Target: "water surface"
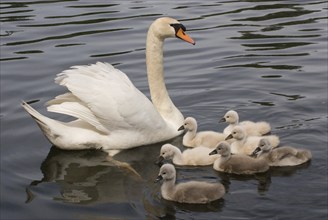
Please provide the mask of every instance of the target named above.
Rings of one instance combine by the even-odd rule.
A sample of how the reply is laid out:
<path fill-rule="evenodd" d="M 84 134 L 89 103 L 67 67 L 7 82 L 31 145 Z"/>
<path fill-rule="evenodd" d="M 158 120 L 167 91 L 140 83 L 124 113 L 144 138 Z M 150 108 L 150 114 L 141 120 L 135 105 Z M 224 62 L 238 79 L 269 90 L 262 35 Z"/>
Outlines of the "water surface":
<path fill-rule="evenodd" d="M 219 219 L 327 219 L 327 12 L 328 6 L 326 1 L 266 1 L 262 0 L 236 1 L 91 1 L 83 0 L 15 1 L 5 0 L 0 3 L 1 11 L 1 61 L 1 219 Z M 193 46 L 174 39 L 167 40 L 165 46 L 165 72 L 166 82 L 171 98 L 185 116 L 194 116 L 198 121 L 200 130 L 213 130 L 222 131 L 225 125 L 217 123 L 227 110 L 236 109 L 243 120 L 265 120 L 271 123 L 273 134 L 279 135 L 282 144 L 311 150 L 314 158 L 310 163 L 290 168 L 276 168 L 263 175 L 248 176 L 228 175 L 214 171 L 211 167 L 178 167 L 178 181 L 197 180 L 223 183 L 228 191 L 224 199 L 209 205 L 182 205 L 162 200 L 159 191 L 160 184 L 153 184 L 159 169 L 154 163 L 162 143 L 124 151 L 115 156 L 116 160 L 130 164 L 132 169 L 107 158 L 105 153 L 98 151 L 63 151 L 51 146 L 37 126 L 20 105 L 21 100 L 40 99 L 32 105 L 42 113 L 57 119 L 66 121 L 67 117 L 46 112 L 44 103 L 66 90 L 53 82 L 56 74 L 74 65 L 90 64 L 98 61 L 109 62 L 127 74 L 136 86 L 148 96 L 149 92 L 145 72 L 145 40 L 147 29 L 151 22 L 161 16 L 171 16 L 180 20 L 197 43 Z M 170 142 L 182 148 L 180 136 Z"/>

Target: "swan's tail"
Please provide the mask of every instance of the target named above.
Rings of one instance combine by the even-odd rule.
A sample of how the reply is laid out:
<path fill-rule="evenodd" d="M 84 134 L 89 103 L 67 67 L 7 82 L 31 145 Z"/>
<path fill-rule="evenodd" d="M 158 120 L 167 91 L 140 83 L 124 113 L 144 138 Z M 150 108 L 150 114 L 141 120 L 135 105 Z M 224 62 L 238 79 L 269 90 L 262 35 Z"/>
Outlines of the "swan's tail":
<path fill-rule="evenodd" d="M 263 135 L 270 133 L 271 129 L 271 127 L 269 123 L 262 121 L 261 122 L 257 122 L 256 124 L 256 128 L 257 127 L 260 134 Z"/>
<path fill-rule="evenodd" d="M 307 150 L 299 150 L 297 154 L 298 157 L 303 159 L 305 162 L 311 159 L 312 158 L 312 154 L 311 151 Z"/>
<path fill-rule="evenodd" d="M 49 126 L 49 123 L 52 119 L 49 118 L 44 116 L 41 114 L 28 104 L 28 102 L 23 101 L 21 105 L 30 115 L 36 122 L 40 128 L 43 132 L 50 142 L 52 142 L 53 137 L 52 132 Z"/>
<path fill-rule="evenodd" d="M 274 135 L 268 135 L 270 136 L 265 136 L 268 140 L 273 148 L 277 147 L 280 143 L 280 140 L 278 136 Z"/>

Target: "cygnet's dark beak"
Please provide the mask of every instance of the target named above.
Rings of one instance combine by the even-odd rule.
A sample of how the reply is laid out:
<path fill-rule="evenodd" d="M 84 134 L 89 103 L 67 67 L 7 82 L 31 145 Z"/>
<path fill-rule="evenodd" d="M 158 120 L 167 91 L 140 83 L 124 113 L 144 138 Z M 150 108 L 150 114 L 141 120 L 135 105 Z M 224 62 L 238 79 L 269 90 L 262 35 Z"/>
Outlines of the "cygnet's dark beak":
<path fill-rule="evenodd" d="M 214 150 L 213 151 L 209 153 L 209 155 L 213 155 L 218 154 L 218 151 L 216 149 Z"/>
<path fill-rule="evenodd" d="M 258 147 L 252 152 L 251 157 L 256 157 L 258 153 L 259 151 L 260 153 L 261 149 L 262 148 Z"/>
<path fill-rule="evenodd" d="M 219 122 L 219 123 L 226 122 L 226 119 L 224 117 L 220 119 Z"/>
<path fill-rule="evenodd" d="M 164 158 L 163 156 L 159 156 L 159 157 L 155 162 L 155 164 L 161 166 L 163 164 Z"/>
<path fill-rule="evenodd" d="M 185 128 L 183 124 L 182 126 L 178 128 L 178 131 L 184 130 Z"/>
<path fill-rule="evenodd" d="M 162 180 L 164 178 L 160 175 L 158 175 L 158 176 L 154 182 L 156 183 Z"/>
<path fill-rule="evenodd" d="M 230 134 L 224 139 L 227 140 L 228 140 L 233 138 L 232 134 Z"/>

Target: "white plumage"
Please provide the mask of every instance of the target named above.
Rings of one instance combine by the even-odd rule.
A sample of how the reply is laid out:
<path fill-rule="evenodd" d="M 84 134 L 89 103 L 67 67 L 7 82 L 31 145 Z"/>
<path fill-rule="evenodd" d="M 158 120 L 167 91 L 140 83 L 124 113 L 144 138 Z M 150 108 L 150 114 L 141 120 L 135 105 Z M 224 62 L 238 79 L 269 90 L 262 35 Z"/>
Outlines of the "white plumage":
<path fill-rule="evenodd" d="M 184 117 L 171 100 L 166 89 L 163 74 L 163 47 L 164 39 L 168 37 L 178 37 L 194 45 L 194 41 L 184 32 L 185 27 L 176 20 L 168 17 L 163 17 L 154 21 L 149 28 L 147 36 L 146 54 L 147 72 L 152 102 L 135 87 L 125 74 L 108 63 L 99 62 L 95 64 L 84 66 L 75 66 L 57 75 L 55 82 L 67 88 L 69 92 L 59 96 L 48 102 L 48 111 L 74 116 L 77 119 L 67 123 L 52 119 L 42 115 L 25 102 L 21 106 L 34 118 L 49 141 L 56 146 L 63 149 L 76 149 L 101 148 L 106 151 L 124 149 L 168 140 L 182 133 L 176 129 L 183 123 Z"/>
<path fill-rule="evenodd" d="M 253 152 L 257 147 L 260 141 L 263 137 L 267 138 L 273 147 L 277 147 L 279 145 L 280 141 L 279 137 L 275 135 L 269 135 L 261 137 L 257 136 L 247 136 L 244 129 L 240 126 L 235 126 L 237 127 L 233 128 L 231 134 L 225 139 L 228 140 L 233 138 L 234 140 L 231 144 L 230 149 L 231 147 L 231 153 L 236 154 L 242 154 L 251 155 Z"/>
<path fill-rule="evenodd" d="M 217 132 L 213 131 L 203 131 L 197 132 L 197 122 L 195 118 L 191 117 L 187 117 L 184 121 L 183 125 L 177 130 L 186 130 L 186 132 L 183 137 L 183 145 L 189 147 L 195 147 L 202 146 L 206 147 L 213 148 L 221 141 L 225 139 L 226 135 L 222 133 Z"/>
<path fill-rule="evenodd" d="M 161 148 L 160 152 L 159 161 L 160 162 L 164 159 L 168 160 L 172 160 L 174 164 L 178 165 L 199 166 L 210 165 L 220 156 L 216 155 L 209 156 L 209 154 L 212 150 L 212 149 L 205 147 L 200 146 L 195 148 L 189 149 L 184 150 L 183 152 L 177 147 L 171 144 L 164 144 Z"/>
<path fill-rule="evenodd" d="M 257 122 L 249 121 L 243 121 L 239 122 L 239 116 L 237 112 L 233 110 L 231 110 L 227 112 L 221 120 L 221 122 L 225 122 L 229 124 L 224 130 L 223 133 L 227 135 L 231 133 L 233 128 L 238 125 L 242 127 L 245 131 L 246 135 L 251 136 L 261 136 L 270 132 L 271 131 L 271 127 L 269 123 L 264 121 Z"/>

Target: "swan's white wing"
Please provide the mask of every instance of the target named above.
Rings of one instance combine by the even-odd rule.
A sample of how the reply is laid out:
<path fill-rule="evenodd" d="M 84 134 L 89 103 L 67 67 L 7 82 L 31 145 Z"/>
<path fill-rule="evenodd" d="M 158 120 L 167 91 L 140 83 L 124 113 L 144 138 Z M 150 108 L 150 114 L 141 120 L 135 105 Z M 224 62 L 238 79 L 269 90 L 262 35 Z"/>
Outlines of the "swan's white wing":
<path fill-rule="evenodd" d="M 64 113 L 87 121 L 101 131 L 124 130 L 146 130 L 152 127 L 160 127 L 165 125 L 164 121 L 148 98 L 141 93 L 131 82 L 125 74 L 111 65 L 106 63 L 99 63 L 88 66 L 76 66 L 57 75 L 56 83 L 65 86 L 71 91 L 72 95 L 66 95 L 57 97 L 57 101 L 61 103 L 60 107 L 56 107 L 56 101 L 51 101 L 50 104 L 55 104 L 54 107 L 49 106 L 50 110 L 61 113 Z M 60 98 L 62 100 L 76 100 L 76 102 L 71 102 L 70 104 L 60 102 Z"/>

